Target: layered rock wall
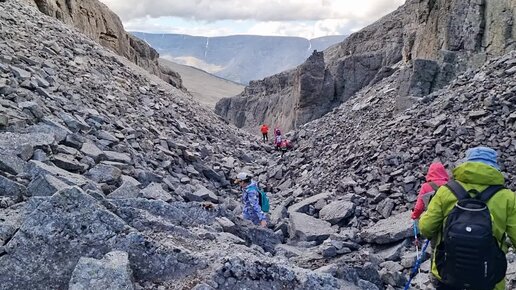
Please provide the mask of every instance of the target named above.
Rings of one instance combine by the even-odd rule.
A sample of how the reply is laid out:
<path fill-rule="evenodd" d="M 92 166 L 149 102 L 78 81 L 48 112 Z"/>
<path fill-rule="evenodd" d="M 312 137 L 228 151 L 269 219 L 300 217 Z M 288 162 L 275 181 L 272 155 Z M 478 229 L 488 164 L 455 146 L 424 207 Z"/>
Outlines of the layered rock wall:
<path fill-rule="evenodd" d="M 43 13 L 49 16 L 56 18 L 65 23 L 75 27 L 80 31 L 95 41 L 121 55 L 150 72 L 158 76 L 178 88 L 182 88 L 182 82 L 179 74 L 169 70 L 164 70 L 159 66 L 158 61 L 159 55 L 156 50 L 151 47 L 143 41 L 129 34 L 125 31 L 120 18 L 105 5 L 97 0 L 85 0 L 81 1 L 71 0 L 23 0 L 35 6 Z"/>

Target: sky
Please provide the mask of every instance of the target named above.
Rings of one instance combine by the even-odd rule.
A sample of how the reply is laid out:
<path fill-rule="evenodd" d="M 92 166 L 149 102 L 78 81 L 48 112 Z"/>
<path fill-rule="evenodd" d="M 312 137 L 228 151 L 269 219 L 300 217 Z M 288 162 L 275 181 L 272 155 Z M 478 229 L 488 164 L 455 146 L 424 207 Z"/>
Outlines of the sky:
<path fill-rule="evenodd" d="M 313 38 L 330 35 L 347 35 L 360 29 L 392 11 L 403 4 L 406 0 L 100 0 L 120 16 L 126 30 L 156 33 L 172 33 L 187 34 L 199 36 L 220 36 L 240 34 L 272 35 L 283 36 L 296 36 L 308 38 Z"/>

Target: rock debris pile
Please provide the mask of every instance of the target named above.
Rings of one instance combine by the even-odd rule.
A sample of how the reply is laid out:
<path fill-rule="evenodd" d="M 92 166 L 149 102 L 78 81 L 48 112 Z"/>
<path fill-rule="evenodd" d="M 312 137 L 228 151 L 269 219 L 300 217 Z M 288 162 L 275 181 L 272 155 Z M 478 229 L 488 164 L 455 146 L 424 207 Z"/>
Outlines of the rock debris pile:
<path fill-rule="evenodd" d="M 75 30 L 18 1 L 9 0 L 0 2 L 0 289 L 372 289 L 400 289 L 416 256 L 410 241 L 411 232 L 408 212 L 422 179 L 425 166 L 437 158 L 449 165 L 459 160 L 467 147 L 483 144 L 498 149 L 510 186 L 514 187 L 516 139 L 515 52 L 491 60 L 481 69 L 468 71 L 446 88 L 417 100 L 409 109 L 396 93 L 398 72 L 359 92 L 355 98 L 292 134 L 297 149 L 281 158 L 253 137 L 236 129 L 189 99 L 185 94 L 93 42 Z M 240 194 L 230 181 L 241 170 L 252 172 L 260 183 L 271 192 L 270 229 L 257 228 L 241 220 Z M 429 261 L 425 261 L 414 283 L 415 288 L 428 285 Z M 516 265 L 513 254 L 509 254 L 509 279 L 516 282 Z"/>

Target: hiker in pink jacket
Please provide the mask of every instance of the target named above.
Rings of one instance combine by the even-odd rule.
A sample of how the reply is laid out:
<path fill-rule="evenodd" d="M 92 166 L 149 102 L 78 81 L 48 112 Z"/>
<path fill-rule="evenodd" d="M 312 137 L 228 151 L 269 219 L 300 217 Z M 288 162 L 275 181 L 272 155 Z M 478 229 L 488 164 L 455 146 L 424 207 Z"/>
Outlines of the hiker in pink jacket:
<path fill-rule="evenodd" d="M 422 185 L 418 195 L 417 201 L 415 206 L 412 212 L 411 218 L 414 220 L 418 219 L 425 210 L 431 197 L 430 195 L 436 192 L 439 187 L 445 184 L 449 181 L 449 175 L 441 162 L 431 163 L 426 178 L 426 182 Z"/>

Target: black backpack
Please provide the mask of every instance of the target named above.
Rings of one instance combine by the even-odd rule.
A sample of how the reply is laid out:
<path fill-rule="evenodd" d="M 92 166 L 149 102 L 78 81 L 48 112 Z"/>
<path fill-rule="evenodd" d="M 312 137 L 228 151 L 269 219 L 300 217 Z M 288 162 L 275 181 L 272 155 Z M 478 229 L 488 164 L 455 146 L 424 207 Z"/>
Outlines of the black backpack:
<path fill-rule="evenodd" d="M 492 290 L 498 282 L 504 279 L 507 267 L 506 255 L 501 249 L 499 243 L 493 235 L 491 215 L 486 203 L 493 196 L 505 187 L 500 185 L 490 186 L 482 192 L 471 198 L 468 192 L 456 181 L 450 181 L 446 185 L 459 200 L 448 216 L 444 227 L 442 240 L 436 251 L 436 266 L 444 284 L 460 289 Z"/>

